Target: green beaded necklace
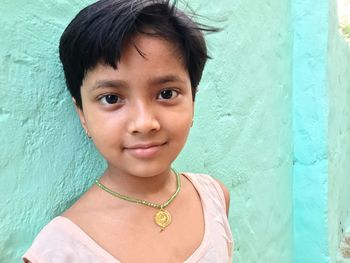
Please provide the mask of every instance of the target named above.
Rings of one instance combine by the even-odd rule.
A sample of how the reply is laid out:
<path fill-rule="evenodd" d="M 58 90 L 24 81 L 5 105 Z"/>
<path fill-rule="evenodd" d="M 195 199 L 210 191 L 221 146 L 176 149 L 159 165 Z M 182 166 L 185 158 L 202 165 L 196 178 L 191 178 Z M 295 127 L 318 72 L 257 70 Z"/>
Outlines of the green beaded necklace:
<path fill-rule="evenodd" d="M 100 183 L 99 179 L 95 179 L 95 184 L 103 190 L 112 195 L 115 197 L 119 198 L 126 201 L 143 205 L 158 209 L 157 213 L 155 214 L 154 219 L 155 223 L 160 227 L 162 232 L 171 222 L 171 216 L 170 214 L 167 210 L 163 209 L 170 205 L 172 201 L 173 201 L 180 191 L 181 187 L 180 179 L 180 175 L 173 169 L 172 170 L 175 174 L 176 178 L 176 182 L 177 186 L 176 190 L 173 194 L 167 201 L 162 204 L 159 204 L 140 199 L 135 198 L 124 195 L 114 191 L 110 189 L 101 183 Z"/>

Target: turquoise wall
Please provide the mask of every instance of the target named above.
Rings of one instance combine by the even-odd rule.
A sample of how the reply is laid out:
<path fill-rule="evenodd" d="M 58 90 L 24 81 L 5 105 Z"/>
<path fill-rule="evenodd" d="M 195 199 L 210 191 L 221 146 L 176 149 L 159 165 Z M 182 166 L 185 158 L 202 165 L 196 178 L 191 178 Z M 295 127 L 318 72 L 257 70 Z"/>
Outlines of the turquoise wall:
<path fill-rule="evenodd" d="M 328 87 L 327 89 L 329 105 L 328 128 L 329 139 L 328 148 L 329 161 L 328 178 L 329 183 L 328 200 L 329 219 L 328 224 L 329 232 L 328 236 L 330 261 L 340 263 L 350 262 L 350 47 L 338 33 L 338 24 L 336 8 L 336 4 L 330 0 L 330 16 L 328 44 L 328 75 Z M 348 242 L 344 241 L 348 238 Z"/>
<path fill-rule="evenodd" d="M 20 255 L 26 250 L 36 234 L 51 218 L 57 215 L 84 191 L 101 170 L 102 163 L 93 147 L 86 139 L 82 131 L 66 89 L 61 67 L 58 58 L 58 40 L 68 21 L 82 5 L 68 1 L 21 1 L 1 1 L 0 30 L 0 164 L 0 262 L 19 262 Z"/>
<path fill-rule="evenodd" d="M 294 0 L 293 5 L 293 24 L 294 34 L 293 57 L 293 116 L 294 138 L 294 183 L 293 187 L 294 205 L 294 260 L 299 263 L 312 262 L 319 263 L 328 262 L 327 231 L 327 195 L 328 187 L 327 182 L 328 170 L 327 139 L 328 135 L 327 130 L 328 105 L 327 98 L 327 78 L 326 74 L 327 66 L 328 16 L 328 0 Z"/>
<path fill-rule="evenodd" d="M 175 164 L 178 170 L 209 173 L 224 182 L 229 188 L 232 198 L 229 218 L 235 239 L 234 263 L 262 262 L 275 263 L 301 262 L 346 262 L 339 248 L 350 231 L 349 201 L 350 197 L 350 140 L 350 73 L 350 49 L 338 35 L 335 2 L 330 0 L 266 0 L 258 3 L 252 0 L 226 0 L 210 1 L 192 0 L 190 5 L 200 13 L 213 19 L 202 22 L 213 23 L 226 16 L 223 32 L 207 36 L 210 53 L 214 59 L 208 62 L 196 101 L 195 122 L 187 145 Z M 17 262 L 21 254 L 26 250 L 37 233 L 50 219 L 59 214 L 83 193 L 106 165 L 83 133 L 66 89 L 62 71 L 58 58 L 58 40 L 66 25 L 82 7 L 94 1 L 52 1 L 3 0 L 1 5 L 0 28 L 0 166 L 0 262 Z"/>
<path fill-rule="evenodd" d="M 237 1 L 233 4 L 230 0 L 208 1 L 205 5 L 199 0 L 190 2 L 201 13 L 220 18 L 223 13 L 228 19 L 223 32 L 208 37 L 210 53 L 215 58 L 208 63 L 197 99 L 195 122 L 187 147 L 177 162 L 178 169 L 196 172 L 207 172 L 225 182 L 231 191 L 232 201 L 230 220 L 236 241 L 235 262 L 255 262 L 259 259 L 266 262 L 292 262 L 292 190 L 291 75 L 291 11 L 289 1 L 271 0 L 262 5 L 255 5 L 253 1 Z M 91 1 L 53 1 L 37 2 L 19 0 L 2 2 L 0 37 L 1 44 L 0 125 L 2 151 L 0 157 L 1 177 L 3 182 L 0 187 L 1 216 L 0 262 L 16 262 L 42 227 L 53 217 L 57 215 L 79 196 L 102 170 L 104 165 L 91 144 L 85 139 L 67 92 L 57 54 L 57 46 L 60 34 L 77 11 Z"/>
<path fill-rule="evenodd" d="M 204 171 L 222 180 L 230 189 L 232 198 L 230 219 L 235 241 L 234 262 L 251 263 L 255 262 L 284 263 L 292 262 L 292 226 L 292 162 L 293 158 L 292 115 L 292 60 L 291 5 L 290 1 L 271 0 L 258 3 L 252 0 L 234 0 L 206 1 L 199 0 L 190 2 L 194 9 L 214 20 L 226 17 L 224 32 L 208 36 L 210 54 L 215 58 L 207 64 L 203 80 L 200 86 L 197 100 L 195 121 L 188 145 L 178 161 L 178 165 L 185 170 L 200 172 Z"/>
<path fill-rule="evenodd" d="M 350 262 L 350 171 L 350 73 L 350 47 L 339 34 L 336 2 L 331 0 L 313 1 L 300 1 L 293 1 L 294 48 L 293 55 L 293 84 L 294 154 L 295 158 L 294 173 L 294 260 L 301 263 L 308 262 Z"/>

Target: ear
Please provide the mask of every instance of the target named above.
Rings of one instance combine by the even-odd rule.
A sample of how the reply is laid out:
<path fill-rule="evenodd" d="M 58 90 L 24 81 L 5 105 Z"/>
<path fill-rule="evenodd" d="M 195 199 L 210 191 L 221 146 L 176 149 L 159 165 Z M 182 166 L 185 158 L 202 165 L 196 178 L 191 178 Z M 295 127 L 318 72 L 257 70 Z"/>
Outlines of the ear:
<path fill-rule="evenodd" d="M 82 126 L 85 131 L 85 133 L 86 133 L 88 137 L 90 137 L 88 128 L 86 122 L 85 116 L 83 111 L 82 108 L 81 108 L 77 105 L 76 101 L 72 96 L 72 100 L 74 104 L 75 108 L 76 111 L 78 115 Z"/>

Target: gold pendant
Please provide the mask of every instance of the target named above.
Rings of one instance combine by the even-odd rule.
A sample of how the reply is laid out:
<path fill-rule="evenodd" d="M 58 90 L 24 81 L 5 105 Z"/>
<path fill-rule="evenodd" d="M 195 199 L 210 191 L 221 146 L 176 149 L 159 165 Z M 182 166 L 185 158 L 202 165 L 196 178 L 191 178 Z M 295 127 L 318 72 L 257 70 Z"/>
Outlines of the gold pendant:
<path fill-rule="evenodd" d="M 162 228 L 163 231 L 169 224 L 170 226 L 171 220 L 171 216 L 169 212 L 163 209 L 161 209 L 155 214 L 154 219 L 156 224 Z"/>

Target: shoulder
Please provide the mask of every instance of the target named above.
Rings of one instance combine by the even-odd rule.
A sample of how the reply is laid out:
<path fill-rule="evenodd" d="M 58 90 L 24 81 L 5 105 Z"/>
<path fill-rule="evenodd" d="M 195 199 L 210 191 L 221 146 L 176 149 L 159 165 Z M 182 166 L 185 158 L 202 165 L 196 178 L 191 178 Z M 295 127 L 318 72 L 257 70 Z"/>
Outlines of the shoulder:
<path fill-rule="evenodd" d="M 88 236 L 76 225 L 68 219 L 62 216 L 58 216 L 45 226 L 36 237 L 30 247 L 22 257 L 25 262 L 41 263 L 42 262 L 52 262 L 53 258 L 58 262 L 99 262 L 95 252 L 95 248 L 94 244 Z M 96 259 L 95 261 L 91 260 Z"/>
<path fill-rule="evenodd" d="M 60 217 L 56 217 L 50 221 L 47 225 L 43 227 L 34 240 L 30 247 L 22 257 L 23 261 L 26 262 L 44 262 L 42 258 L 41 259 L 41 254 L 46 252 L 54 242 L 61 239 L 57 238 L 57 233 L 61 231 L 58 230 L 61 228 L 61 222 Z"/>
<path fill-rule="evenodd" d="M 229 213 L 230 201 L 230 194 L 227 188 L 223 183 L 216 179 L 214 179 L 220 186 L 223 192 L 225 200 L 226 207 L 226 211 L 227 217 Z"/>
<path fill-rule="evenodd" d="M 195 184 L 200 185 L 203 190 L 206 191 L 212 192 L 213 191 L 209 189 L 216 189 L 215 191 L 221 198 L 223 203 L 224 202 L 225 202 L 226 214 L 228 215 L 230 203 L 230 195 L 228 190 L 226 186 L 222 183 L 219 180 L 215 179 L 209 175 L 205 174 L 189 173 L 184 173 L 186 176 L 190 178 L 192 182 L 197 183 Z"/>
<path fill-rule="evenodd" d="M 57 236 L 59 234 L 64 233 L 69 230 L 69 226 L 66 221 L 65 223 L 65 218 L 60 216 L 56 216 L 58 217 L 53 218 L 48 224 L 43 227 L 36 237 L 33 242 L 34 245 L 41 245 L 45 246 L 47 241 L 50 241 L 53 236 Z"/>

